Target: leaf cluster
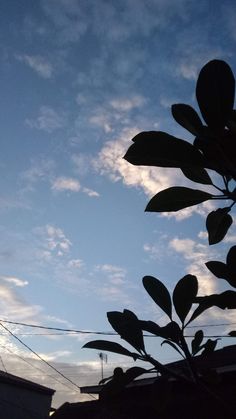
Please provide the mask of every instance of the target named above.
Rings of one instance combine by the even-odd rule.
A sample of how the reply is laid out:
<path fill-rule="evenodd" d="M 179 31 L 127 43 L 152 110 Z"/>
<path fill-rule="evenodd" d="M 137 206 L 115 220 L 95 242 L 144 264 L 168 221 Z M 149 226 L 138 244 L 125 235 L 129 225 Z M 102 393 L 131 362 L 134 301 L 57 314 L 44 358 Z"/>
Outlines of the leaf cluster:
<path fill-rule="evenodd" d="M 236 110 L 234 109 L 235 81 L 232 71 L 228 64 L 220 60 L 214 60 L 207 63 L 200 72 L 196 86 L 196 96 L 201 116 L 189 105 L 180 103 L 172 105 L 172 113 L 174 120 L 194 136 L 193 144 L 161 131 L 141 132 L 133 138 L 132 143 L 124 157 L 130 164 L 174 168 L 180 168 L 184 177 L 196 183 L 205 185 L 204 190 L 178 186 L 173 186 L 157 193 L 148 203 L 145 211 L 154 212 L 167 212 L 176 211 L 211 200 L 227 201 L 227 205 L 210 212 L 206 219 L 209 246 L 223 241 L 233 221 L 230 213 L 236 201 Z M 221 309 L 236 309 L 236 290 L 227 290 L 222 293 L 202 296 L 198 294 L 198 280 L 196 276 L 188 274 L 178 281 L 171 295 L 165 285 L 158 279 L 152 276 L 144 276 L 142 285 L 152 299 L 168 318 L 166 325 L 161 326 L 152 321 L 141 320 L 130 310 L 107 312 L 108 321 L 120 337 L 131 346 L 132 351 L 117 343 L 104 340 L 97 340 L 86 343 L 83 347 L 113 352 L 150 363 L 153 369 L 163 375 L 171 375 L 176 377 L 176 372 L 170 370 L 146 352 L 144 336 L 145 332 L 163 339 L 162 344 L 167 344 L 177 351 L 187 362 L 189 374 L 185 374 L 181 379 L 192 380 L 199 385 L 200 377 L 194 363 L 194 356 L 200 354 L 208 355 L 216 348 L 217 340 L 205 339 L 203 331 L 198 329 L 189 346 L 186 341 L 185 334 L 186 327 L 208 309 L 214 307 Z M 236 246 L 232 246 L 226 257 L 226 263 L 219 261 L 207 261 L 206 266 L 213 275 L 227 282 L 231 287 L 236 288 Z M 143 373 L 142 369 L 131 370 L 124 373 L 119 383 L 126 383 L 133 375 L 138 376 Z M 208 185 L 216 190 L 215 194 L 205 190 Z M 221 179 L 221 185 L 214 184 L 215 177 Z M 116 379 L 115 374 L 108 386 L 113 386 Z M 230 336 L 236 336 L 236 331 L 231 331 Z"/>

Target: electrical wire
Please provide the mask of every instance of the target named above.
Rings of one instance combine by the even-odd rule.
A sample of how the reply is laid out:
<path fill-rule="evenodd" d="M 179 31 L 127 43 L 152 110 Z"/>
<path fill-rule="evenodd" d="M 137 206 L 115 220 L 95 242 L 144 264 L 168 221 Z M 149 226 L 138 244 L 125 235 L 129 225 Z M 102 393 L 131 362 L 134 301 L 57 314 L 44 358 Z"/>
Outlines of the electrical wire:
<path fill-rule="evenodd" d="M 37 353 L 33 350 L 26 344 L 13 333 L 5 326 L 1 323 L 0 322 L 0 326 L 1 326 L 13 337 L 25 347 L 31 352 L 39 359 L 43 362 L 49 367 L 55 371 L 66 380 L 76 387 L 79 391 L 80 389 L 80 387 L 75 383 L 58 370 L 48 362 L 45 360 Z"/>
<path fill-rule="evenodd" d="M 66 387 L 71 391 L 72 389 L 66 384 L 57 379 L 56 377 L 46 373 L 44 370 L 38 367 L 31 363 L 27 360 L 22 357 L 18 354 L 17 354 L 9 348 L 7 346 L 1 345 L 0 346 L 5 349 L 9 352 L 13 354 L 13 355 L 21 360 L 32 367 L 33 368 L 39 371 L 45 375 L 46 376 L 51 378 L 55 381 L 56 381 L 62 385 Z"/>
<path fill-rule="evenodd" d="M 48 330 L 52 330 L 62 332 L 67 332 L 73 334 L 84 334 L 105 335 L 111 335 L 115 336 L 118 335 L 116 332 L 108 331 L 107 332 L 101 331 L 77 330 L 79 329 L 68 329 L 55 327 L 45 326 L 38 325 L 12 321 L 8 320 L 4 320 L 0 319 L 0 323 L 5 323 L 23 326 L 28 327 L 41 329 Z M 211 324 L 188 326 L 185 328 L 201 328 L 216 327 L 225 326 L 236 325 L 236 323 L 235 322 L 231 322 L 229 323 Z M 150 334 L 148 335 L 145 336 L 154 336 Z M 226 337 L 228 336 L 223 336 Z"/>

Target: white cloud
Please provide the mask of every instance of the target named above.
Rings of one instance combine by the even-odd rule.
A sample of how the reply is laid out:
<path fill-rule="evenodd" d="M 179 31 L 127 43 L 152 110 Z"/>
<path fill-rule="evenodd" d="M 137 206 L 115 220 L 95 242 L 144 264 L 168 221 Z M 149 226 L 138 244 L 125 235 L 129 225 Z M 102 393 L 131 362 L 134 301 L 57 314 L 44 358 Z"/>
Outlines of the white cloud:
<path fill-rule="evenodd" d="M 217 292 L 217 282 L 212 276 L 207 268 L 204 263 L 211 259 L 215 260 L 216 256 L 216 251 L 204 244 L 198 243 L 191 239 L 180 239 L 176 237 L 169 242 L 169 247 L 178 253 L 182 254 L 187 264 L 185 271 L 193 275 L 196 275 L 199 281 L 199 294 L 205 295 Z"/>
<path fill-rule="evenodd" d="M 84 262 L 80 259 L 73 259 L 68 262 L 68 267 L 73 268 L 80 269 L 84 264 Z"/>
<path fill-rule="evenodd" d="M 66 237 L 62 229 L 49 224 L 48 225 L 34 229 L 35 233 L 39 235 L 42 239 L 41 249 L 38 252 L 38 256 L 43 259 L 49 261 L 54 253 L 58 256 L 62 256 L 70 251 L 72 244 L 70 240 Z"/>
<path fill-rule="evenodd" d="M 54 131 L 64 127 L 65 125 L 66 119 L 64 114 L 60 113 L 59 113 L 52 108 L 48 106 L 41 106 L 39 113 L 39 115 L 36 119 L 32 119 L 26 118 L 25 122 L 30 128 L 34 128 L 40 130 L 42 130 L 48 133 L 52 133 Z"/>
<path fill-rule="evenodd" d="M 28 281 L 23 280 L 16 277 L 6 276 L 0 276 L 0 280 L 2 280 L 10 284 L 12 284 L 18 287 L 23 287 L 27 285 L 28 285 Z"/>
<path fill-rule="evenodd" d="M 138 95 L 128 99 L 129 98 L 118 99 L 114 99 L 110 101 L 110 103 L 111 107 L 118 111 L 125 112 L 132 110 L 133 108 L 137 108 L 142 106 L 145 102 L 145 100 L 142 96 L 138 96 Z"/>
<path fill-rule="evenodd" d="M 94 125 L 96 125 L 102 128 L 103 128 L 104 132 L 106 133 L 110 133 L 112 130 L 111 124 L 110 123 L 108 114 L 99 112 L 98 114 L 93 116 L 89 118 L 89 122 Z"/>
<path fill-rule="evenodd" d="M 90 197 L 99 197 L 100 195 L 99 193 L 91 189 L 87 188 L 85 188 L 85 187 L 81 190 Z"/>
<path fill-rule="evenodd" d="M 57 177 L 52 183 L 52 190 L 61 191 L 66 191 L 77 192 L 79 191 L 81 187 L 79 182 L 77 179 L 65 177 Z"/>
<path fill-rule="evenodd" d="M 136 166 L 129 163 L 122 158 L 131 144 L 131 138 L 141 131 L 136 128 L 127 128 L 122 131 L 120 138 L 115 140 L 106 142 L 99 153 L 98 158 L 93 161 L 94 168 L 102 175 L 106 175 L 114 182 L 122 180 L 125 185 L 142 189 L 146 195 L 150 198 L 162 190 L 175 185 L 182 186 L 189 186 L 189 181 L 185 179 L 180 170 L 176 169 L 160 168 L 154 167 Z M 195 213 L 204 216 L 215 207 L 211 201 L 207 201 L 202 204 L 187 208 L 177 212 L 163 213 L 160 215 L 170 217 L 175 217 L 178 221 L 189 217 Z"/>
<path fill-rule="evenodd" d="M 35 71 L 36 71 L 38 75 L 42 77 L 42 78 L 49 79 L 52 77 L 53 72 L 53 68 L 51 64 L 44 57 L 37 55 L 28 55 L 24 54 L 26 55 L 17 55 L 16 58 L 18 60 L 25 63 L 26 64 Z"/>

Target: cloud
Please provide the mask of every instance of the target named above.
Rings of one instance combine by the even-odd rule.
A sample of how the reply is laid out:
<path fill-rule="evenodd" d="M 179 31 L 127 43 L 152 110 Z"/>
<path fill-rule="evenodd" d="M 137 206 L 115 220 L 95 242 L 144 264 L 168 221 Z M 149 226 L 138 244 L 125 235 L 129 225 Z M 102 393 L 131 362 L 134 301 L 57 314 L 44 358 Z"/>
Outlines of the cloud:
<path fill-rule="evenodd" d="M 135 136 L 140 130 L 136 128 L 124 128 L 117 139 L 106 142 L 100 151 L 97 158 L 93 160 L 93 166 L 100 174 L 108 176 L 113 182 L 122 181 L 126 186 L 139 188 L 150 198 L 162 190 L 176 185 L 181 186 L 189 186 L 189 181 L 185 179 L 181 171 L 177 169 L 160 168 L 154 167 L 136 166 L 129 163 L 122 158 L 131 144 L 131 138 Z M 172 217 L 181 220 L 189 217 L 195 213 L 204 216 L 209 213 L 210 210 L 214 209 L 214 205 L 210 200 L 202 204 L 187 208 L 177 212 L 162 213 L 161 216 Z"/>
<path fill-rule="evenodd" d="M 72 244 L 70 240 L 66 237 L 62 229 L 49 224 L 45 226 L 34 229 L 35 233 L 39 235 L 43 240 L 39 254 L 42 259 L 44 255 L 44 260 L 50 260 L 53 254 L 55 254 L 58 256 L 62 256 L 70 251 Z"/>
<path fill-rule="evenodd" d="M 37 55 L 17 55 L 16 58 L 18 61 L 23 62 L 35 71 L 40 76 L 45 79 L 50 79 L 52 76 L 53 72 L 53 68 L 51 64 L 44 57 Z"/>
<path fill-rule="evenodd" d="M 1 317 L 4 318 L 11 319 L 14 321 L 31 321 L 39 316 L 42 312 L 42 308 L 38 305 L 32 305 L 25 301 L 20 295 L 12 286 L 21 287 L 27 285 L 27 281 L 23 281 L 16 278 L 7 277 L 9 280 L 4 279 L 7 278 L 1 275 L 0 280 L 0 303 Z"/>
<path fill-rule="evenodd" d="M 186 273 L 189 273 L 193 275 L 196 275 L 199 281 L 199 294 L 205 295 L 217 292 L 217 282 L 213 278 L 208 269 L 206 268 L 205 263 L 208 260 L 216 260 L 218 254 L 213 249 L 206 245 L 196 242 L 190 238 L 180 239 L 177 237 L 172 239 L 169 243 L 169 247 L 176 252 L 181 254 L 184 258 L 187 263 L 185 269 Z"/>
<path fill-rule="evenodd" d="M 65 126 L 66 120 L 65 115 L 61 113 L 59 113 L 52 108 L 48 106 L 41 106 L 39 112 L 39 116 L 35 119 L 31 119 L 27 118 L 25 121 L 26 125 L 27 125 L 31 128 L 33 128 L 44 131 L 50 134 L 51 133 Z"/>
<path fill-rule="evenodd" d="M 66 191 L 77 192 L 79 191 L 81 187 L 79 182 L 77 179 L 65 177 L 57 177 L 52 183 L 52 190 L 61 191 Z"/>
<path fill-rule="evenodd" d="M 109 116 L 105 113 L 100 112 L 96 115 L 92 116 L 89 118 L 89 122 L 94 125 L 96 125 L 102 128 L 104 128 L 103 129 L 105 133 L 109 133 L 113 130 L 112 129 L 111 125 L 109 121 Z"/>
<path fill-rule="evenodd" d="M 6 276 L 0 276 L 0 281 L 2 280 L 10 284 L 12 284 L 18 287 L 23 287 L 27 285 L 28 285 L 28 281 L 23 280 L 16 277 Z"/>
<path fill-rule="evenodd" d="M 83 192 L 89 196 L 90 197 L 99 197 L 100 195 L 99 193 L 91 189 L 83 187 L 82 189 L 82 193 Z"/>
<path fill-rule="evenodd" d="M 118 111 L 125 112 L 127 112 L 135 108 L 141 107 L 145 102 L 146 101 L 144 97 L 138 95 L 131 98 L 115 99 L 114 99 L 110 101 L 110 104 L 112 108 Z"/>
<path fill-rule="evenodd" d="M 80 259 L 73 259 L 68 262 L 68 266 L 69 268 L 73 268 L 80 269 L 84 264 L 84 262 Z"/>

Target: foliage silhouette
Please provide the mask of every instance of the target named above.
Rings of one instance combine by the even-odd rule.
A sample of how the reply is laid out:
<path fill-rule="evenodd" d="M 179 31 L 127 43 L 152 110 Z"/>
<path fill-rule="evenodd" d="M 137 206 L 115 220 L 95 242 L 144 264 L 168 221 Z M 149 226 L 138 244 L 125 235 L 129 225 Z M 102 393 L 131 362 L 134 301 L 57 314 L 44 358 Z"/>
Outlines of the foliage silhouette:
<path fill-rule="evenodd" d="M 185 104 L 173 104 L 172 109 L 172 114 L 175 121 L 195 136 L 193 144 L 160 131 L 141 132 L 132 139 L 133 143 L 127 151 L 124 157 L 130 164 L 175 168 L 181 168 L 184 177 L 198 184 L 209 185 L 217 191 L 213 194 L 202 190 L 176 186 L 164 190 L 156 194 L 147 205 L 146 210 L 151 212 L 176 211 L 210 200 L 226 201 L 227 206 L 214 210 L 208 214 L 206 221 L 209 245 L 213 245 L 222 241 L 227 234 L 233 221 L 230 213 L 236 202 L 236 190 L 235 186 L 236 176 L 236 112 L 233 108 L 235 89 L 235 80 L 231 69 L 228 64 L 220 60 L 214 60 L 207 63 L 200 72 L 196 87 L 196 95 L 203 122 L 196 111 L 190 106 Z M 168 317 L 170 321 L 163 327 L 151 321 L 139 320 L 134 313 L 128 310 L 121 312 L 111 312 L 107 314 L 109 322 L 114 329 L 137 352 L 130 352 L 116 343 L 105 341 L 95 341 L 89 342 L 83 347 L 110 351 L 129 356 L 136 360 L 141 360 L 150 363 L 153 369 L 165 377 L 171 375 L 187 382 L 192 382 L 209 391 L 203 384 L 204 378 L 195 367 L 194 358 L 199 353 L 207 355 L 214 351 L 218 340 L 205 339 L 202 329 L 197 331 L 189 346 L 186 341 L 185 334 L 186 327 L 204 312 L 214 306 L 223 310 L 236 308 L 236 291 L 228 290 L 222 293 L 203 296 L 198 295 L 198 281 L 196 276 L 188 274 L 178 281 L 171 296 L 164 284 L 153 276 L 144 276 L 143 281 L 144 288 L 156 304 Z M 162 344 L 168 344 L 177 351 L 186 361 L 188 368 L 184 373 L 177 373 L 169 370 L 167 366 L 163 365 L 146 352 L 143 331 L 164 338 Z M 236 288 L 236 245 L 229 250 L 225 263 L 218 261 L 210 261 L 205 264 L 212 274 L 227 281 L 229 285 Z M 173 320 L 173 308 L 180 320 L 179 324 Z M 222 184 L 218 185 L 214 184 L 214 178 L 220 178 Z M 144 371 L 135 369 L 135 377 L 141 375 Z M 236 336 L 236 331 L 231 331 L 230 336 Z M 210 177 L 209 170 L 213 171 Z"/>

